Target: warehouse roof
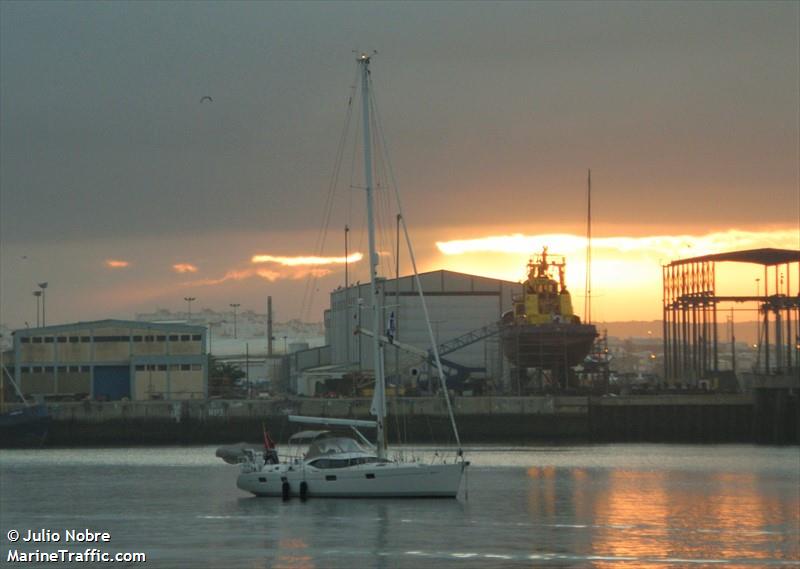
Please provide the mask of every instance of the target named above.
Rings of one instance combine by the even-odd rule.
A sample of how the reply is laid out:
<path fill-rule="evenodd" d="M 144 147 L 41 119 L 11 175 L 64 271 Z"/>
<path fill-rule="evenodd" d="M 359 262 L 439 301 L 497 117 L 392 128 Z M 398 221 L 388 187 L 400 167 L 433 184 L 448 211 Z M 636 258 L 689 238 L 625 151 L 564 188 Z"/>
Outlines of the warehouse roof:
<path fill-rule="evenodd" d="M 434 295 L 444 293 L 455 293 L 490 294 L 497 295 L 503 287 L 519 287 L 520 283 L 487 277 L 441 269 L 439 270 L 420 273 L 419 277 L 424 292 L 429 295 Z M 398 288 L 401 295 L 405 293 L 416 293 L 417 288 L 414 274 L 402 276 L 398 279 L 386 278 L 386 294 L 391 295 Z M 364 287 L 369 286 L 369 281 L 352 283 L 350 287 Z M 332 294 L 338 294 L 347 290 L 339 286 Z"/>
<path fill-rule="evenodd" d="M 14 331 L 14 334 L 21 335 L 38 335 L 50 333 L 68 332 L 76 330 L 118 327 L 165 331 L 199 333 L 203 333 L 207 330 L 205 326 L 191 325 L 183 323 L 162 323 L 128 320 L 108 319 L 55 325 L 42 327 L 19 329 Z"/>
<path fill-rule="evenodd" d="M 762 248 L 749 250 L 728 252 L 672 261 L 668 266 L 674 266 L 699 262 L 735 262 L 759 264 L 767 266 L 771 266 L 789 263 L 800 262 L 800 251 L 796 250 L 769 248 Z"/>

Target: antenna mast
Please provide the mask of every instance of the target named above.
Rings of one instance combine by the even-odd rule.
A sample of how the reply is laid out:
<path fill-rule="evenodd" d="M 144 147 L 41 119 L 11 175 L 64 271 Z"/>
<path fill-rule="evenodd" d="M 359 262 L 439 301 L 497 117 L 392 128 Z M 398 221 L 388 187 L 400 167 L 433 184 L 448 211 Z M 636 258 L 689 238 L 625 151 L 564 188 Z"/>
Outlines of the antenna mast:
<path fill-rule="evenodd" d="M 587 187 L 587 238 L 586 261 L 586 275 L 585 296 L 584 319 L 587 324 L 591 323 L 591 169 L 588 170 Z"/>

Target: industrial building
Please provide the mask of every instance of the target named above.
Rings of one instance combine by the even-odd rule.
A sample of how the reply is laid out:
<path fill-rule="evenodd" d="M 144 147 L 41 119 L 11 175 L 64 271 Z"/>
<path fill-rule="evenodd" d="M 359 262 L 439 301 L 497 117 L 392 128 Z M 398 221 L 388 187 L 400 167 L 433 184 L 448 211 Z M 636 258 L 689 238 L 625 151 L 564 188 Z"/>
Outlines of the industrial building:
<path fill-rule="evenodd" d="M 452 378 L 489 377 L 499 381 L 504 376 L 502 356 L 497 333 L 497 325 L 503 313 L 512 308 L 512 295 L 521 293 L 521 284 L 444 270 L 419 274 L 435 339 L 448 375 Z M 321 378 L 356 372 L 373 373 L 372 339 L 357 330 L 365 329 L 371 332 L 372 318 L 370 285 L 358 283 L 347 287 L 341 287 L 332 292 L 330 308 L 325 313 L 326 348 L 316 350 L 325 356 L 319 357 L 311 350 L 297 354 L 318 365 L 314 367 L 297 366 L 306 378 L 314 377 Z M 415 278 L 411 275 L 398 278 L 381 280 L 379 290 L 382 318 L 380 334 L 390 333 L 394 343 L 385 347 L 385 367 L 389 384 L 409 385 L 426 376 L 429 365 L 424 356 L 398 347 L 406 345 L 426 352 L 430 347 L 430 340 Z M 313 395 L 313 386 L 295 374 L 294 382 L 299 392 Z"/>
<path fill-rule="evenodd" d="M 151 323 L 110 319 L 105 320 L 23 329 L 14 332 L 12 358 L 15 381 L 25 395 L 50 399 L 135 400 L 207 398 L 208 389 L 208 359 L 206 353 L 206 327 L 172 323 Z"/>

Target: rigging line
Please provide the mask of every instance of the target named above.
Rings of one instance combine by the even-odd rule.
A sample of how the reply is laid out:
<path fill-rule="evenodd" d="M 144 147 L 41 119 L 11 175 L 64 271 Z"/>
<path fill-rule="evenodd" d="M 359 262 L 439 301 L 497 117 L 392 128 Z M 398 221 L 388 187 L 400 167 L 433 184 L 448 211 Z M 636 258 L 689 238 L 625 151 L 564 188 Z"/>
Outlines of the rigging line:
<path fill-rule="evenodd" d="M 337 147 L 332 175 L 329 181 L 328 192 L 323 218 L 323 222 L 315 244 L 315 251 L 319 256 L 323 254 L 328 231 L 341 169 L 346 141 L 352 114 L 352 102 L 355 92 L 355 87 L 357 80 L 357 68 L 348 101 L 343 129 Z M 303 318 L 308 319 L 310 315 L 311 306 L 316 288 L 317 276 L 315 272 L 311 272 L 307 278 L 301 313 Z"/>
<path fill-rule="evenodd" d="M 370 83 L 370 103 L 375 122 L 375 135 L 373 139 L 375 143 L 376 168 L 383 183 L 380 188 L 385 191 L 377 192 L 381 225 L 380 229 L 381 249 L 388 254 L 380 257 L 382 272 L 387 275 L 393 274 L 393 268 L 396 263 L 396 254 L 392 236 L 396 217 L 389 192 L 391 188 L 391 182 L 389 178 L 387 165 L 389 158 L 389 152 L 385 145 L 381 143 L 380 120 L 377 103 L 375 87 Z"/>
<path fill-rule="evenodd" d="M 393 269 L 396 259 L 394 241 L 392 238 L 392 230 L 393 226 L 392 221 L 396 217 L 392 214 L 388 196 L 388 192 L 389 188 L 387 186 L 386 191 L 387 197 L 384 201 L 383 207 L 384 211 L 384 249 L 387 253 L 384 260 L 385 274 L 390 275 L 395 274 Z"/>
<path fill-rule="evenodd" d="M 396 259 L 393 236 L 393 230 L 395 216 L 392 210 L 389 192 L 390 188 L 386 174 L 385 165 L 381 157 L 381 164 L 382 174 L 387 181 L 384 182 L 380 198 L 379 205 L 381 209 L 382 221 L 382 246 L 386 255 L 382 258 L 383 262 L 384 274 L 390 275 Z"/>
<path fill-rule="evenodd" d="M 378 208 L 380 219 L 380 233 L 381 251 L 389 254 L 380 256 L 381 267 L 384 274 L 391 274 L 391 268 L 395 263 L 394 249 L 390 235 L 393 225 L 389 221 L 394 219 L 389 194 L 390 185 L 387 173 L 386 162 L 388 158 L 386 148 L 381 145 L 379 133 L 376 125 L 377 121 L 377 111 L 374 86 L 370 83 L 370 107 L 373 118 L 374 137 L 374 150 L 373 154 L 376 158 L 376 168 L 377 178 L 383 182 L 380 188 L 382 192 L 376 192 L 378 199 Z"/>
<path fill-rule="evenodd" d="M 353 194 L 353 190 L 358 187 L 354 184 L 355 178 L 356 161 L 358 154 L 358 137 L 354 135 L 353 139 L 349 181 L 347 221 L 349 225 L 352 225 L 352 218 L 353 202 L 352 198 Z M 356 113 L 356 123 L 354 132 L 359 132 L 361 128 L 361 113 Z"/>
<path fill-rule="evenodd" d="M 353 138 L 348 196 L 348 224 L 353 230 L 354 224 L 353 219 L 354 213 L 360 219 L 360 224 L 356 225 L 358 229 L 356 245 L 356 250 L 361 251 L 365 249 L 364 245 L 366 226 L 366 210 L 363 206 L 362 200 L 357 200 L 353 206 L 353 197 L 354 191 L 360 190 L 365 191 L 364 184 L 356 184 L 356 170 L 360 153 L 358 152 L 359 142 L 359 136 L 354 136 Z M 358 281 L 369 281 L 368 263 L 366 268 L 355 265 L 353 272 Z M 356 113 L 356 125 L 353 132 L 361 132 L 362 112 Z"/>
<path fill-rule="evenodd" d="M 398 213 L 401 217 L 401 223 L 416 284 L 426 324 L 431 347 L 438 372 L 442 391 L 445 400 L 452 429 L 458 448 L 458 455 L 462 454 L 460 438 L 455 420 L 438 349 L 430 321 L 429 313 L 417 267 L 415 254 L 412 246 L 395 176 L 389 155 L 385 134 L 377 112 L 377 103 L 375 99 L 376 115 L 376 127 L 387 155 L 387 163 L 390 180 L 394 190 L 396 204 Z"/>
<path fill-rule="evenodd" d="M 379 229 L 378 238 L 380 246 L 380 255 L 379 260 L 381 268 L 381 273 L 387 276 L 391 274 L 390 264 L 393 260 L 393 251 L 391 245 L 391 241 L 388 236 L 389 234 L 389 219 L 390 215 L 388 211 L 388 190 L 386 186 L 382 184 L 380 192 L 375 192 L 378 194 L 377 207 L 377 214 L 379 225 Z"/>
<path fill-rule="evenodd" d="M 328 192 L 324 209 L 322 226 L 315 243 L 315 253 L 322 256 L 327 236 L 337 186 L 348 132 L 352 114 L 352 103 L 355 93 L 358 75 L 358 67 L 356 71 L 347 103 L 347 108 L 343 127 L 336 151 L 333 171 L 328 186 Z M 301 306 L 301 317 L 305 319 L 309 317 L 317 280 L 315 273 L 311 272 L 307 278 Z"/>
<path fill-rule="evenodd" d="M 372 120 L 370 124 L 371 128 L 370 139 L 372 146 L 370 149 L 373 159 L 373 196 L 374 204 L 373 211 L 375 218 L 375 244 L 378 255 L 378 265 L 375 269 L 379 275 L 383 273 L 382 268 L 383 262 L 380 253 L 383 249 L 382 236 L 382 232 L 383 224 L 381 218 L 381 212 L 380 201 L 381 197 L 384 192 L 379 191 L 381 188 L 381 179 L 378 172 L 379 164 L 379 152 L 375 135 L 375 124 L 374 109 L 372 103 L 372 90 L 374 86 L 371 80 L 371 74 L 366 77 L 369 84 L 370 97 L 366 100 L 362 100 L 362 105 L 367 106 L 367 112 Z"/>
<path fill-rule="evenodd" d="M 364 211 L 360 211 L 359 214 L 360 221 L 357 225 L 357 238 L 356 242 L 357 246 L 354 250 L 363 251 L 368 251 L 367 236 L 367 213 Z M 357 274 L 360 281 L 364 284 L 368 284 L 369 280 L 370 270 L 368 260 L 368 253 L 363 253 L 363 262 L 355 265 Z"/>
<path fill-rule="evenodd" d="M 338 180 L 338 175 L 340 160 L 340 154 L 337 150 L 337 159 L 336 166 L 334 170 L 334 177 L 331 182 L 324 210 L 323 222 L 321 228 L 314 250 L 320 256 L 323 254 L 324 246 L 327 236 L 336 190 L 336 180 Z M 306 286 L 302 303 L 301 318 L 306 319 L 310 316 L 310 312 L 316 286 L 317 276 L 316 272 L 311 271 L 306 280 Z"/>

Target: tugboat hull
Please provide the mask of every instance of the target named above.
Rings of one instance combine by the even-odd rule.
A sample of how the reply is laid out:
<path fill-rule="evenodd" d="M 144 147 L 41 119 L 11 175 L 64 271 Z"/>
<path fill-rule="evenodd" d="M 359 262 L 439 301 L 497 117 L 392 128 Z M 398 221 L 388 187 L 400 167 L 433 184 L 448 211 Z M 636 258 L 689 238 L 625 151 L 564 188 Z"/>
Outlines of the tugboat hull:
<path fill-rule="evenodd" d="M 561 370 L 581 364 L 590 351 L 597 335 L 596 326 L 587 324 L 558 323 L 536 324 L 511 324 L 504 325 L 501 332 L 503 352 L 511 364 L 518 368 L 538 368 L 548 370 Z"/>

